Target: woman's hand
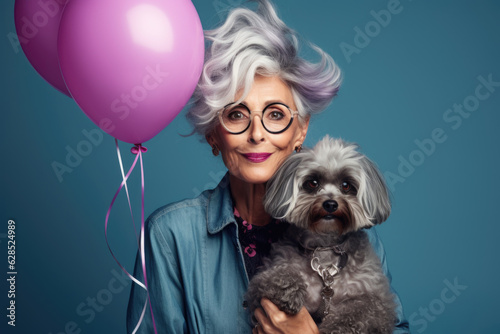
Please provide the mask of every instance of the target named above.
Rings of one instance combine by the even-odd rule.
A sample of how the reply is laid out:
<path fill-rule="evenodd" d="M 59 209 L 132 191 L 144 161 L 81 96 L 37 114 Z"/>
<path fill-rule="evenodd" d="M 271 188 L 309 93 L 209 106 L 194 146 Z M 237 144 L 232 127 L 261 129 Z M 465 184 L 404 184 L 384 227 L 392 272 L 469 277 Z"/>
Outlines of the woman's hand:
<path fill-rule="evenodd" d="M 257 319 L 259 324 L 253 329 L 252 334 L 272 334 L 276 333 L 283 334 L 308 334 L 310 333 L 319 334 L 319 331 L 313 319 L 305 307 L 302 308 L 297 315 L 289 315 L 279 310 L 277 306 L 264 297 L 261 301 L 262 309 L 257 309 L 254 313 L 255 318 Z"/>

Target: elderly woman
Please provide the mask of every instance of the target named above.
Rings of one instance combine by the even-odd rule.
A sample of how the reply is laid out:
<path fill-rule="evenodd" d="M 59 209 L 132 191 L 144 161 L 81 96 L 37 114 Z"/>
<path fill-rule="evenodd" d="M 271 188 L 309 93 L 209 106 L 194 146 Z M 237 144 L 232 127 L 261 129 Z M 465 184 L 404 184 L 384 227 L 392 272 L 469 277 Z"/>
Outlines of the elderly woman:
<path fill-rule="evenodd" d="M 260 1 L 257 12 L 242 8 L 232 11 L 222 26 L 205 34 L 210 42 L 203 73 L 194 96 L 194 104 L 187 115 L 196 132 L 205 137 L 215 156 L 221 155 L 229 172 L 215 189 L 206 191 L 196 198 L 182 201 L 159 208 L 148 218 L 146 236 L 146 262 L 150 303 L 138 333 L 154 333 L 154 325 L 159 333 L 251 333 L 252 329 L 249 315 L 243 298 L 249 281 L 274 242 L 280 237 L 287 225 L 272 218 L 264 210 L 262 201 L 266 188 L 266 183 L 284 160 L 294 151 L 299 151 L 305 139 L 311 114 L 319 112 L 327 106 L 338 91 L 341 74 L 331 57 L 315 47 L 322 59 L 316 65 L 298 57 L 298 44 L 296 36 L 277 16 L 272 6 L 266 1 Z M 253 329 L 253 333 L 318 333 L 318 328 L 305 308 L 295 316 L 286 315 L 267 299 L 254 314 L 261 326 Z M 147 295 L 144 290 L 135 285 L 132 289 L 128 312 L 128 330 L 130 334 L 139 321 Z M 373 228 L 370 237 L 388 275 L 383 248 Z M 399 321 L 395 332 L 406 333 L 408 326 L 399 307 Z M 139 257 L 135 271 L 135 277 L 143 277 Z M 154 317 L 154 324 L 149 311 L 150 306 Z"/>

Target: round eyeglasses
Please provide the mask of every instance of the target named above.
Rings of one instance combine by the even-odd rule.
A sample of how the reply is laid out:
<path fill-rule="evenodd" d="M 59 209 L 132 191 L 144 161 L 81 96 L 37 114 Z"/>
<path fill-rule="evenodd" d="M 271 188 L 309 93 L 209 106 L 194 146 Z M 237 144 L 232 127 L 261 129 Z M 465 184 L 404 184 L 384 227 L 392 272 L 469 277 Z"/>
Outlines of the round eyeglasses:
<path fill-rule="evenodd" d="M 272 134 L 278 134 L 287 130 L 291 126 L 295 114 L 298 114 L 298 111 L 291 111 L 289 107 L 282 103 L 272 103 L 267 105 L 262 112 L 261 123 L 266 131 Z M 225 106 L 223 110 L 218 113 L 219 119 L 224 128 L 231 134 L 240 134 L 246 131 L 250 127 L 251 121 L 251 112 L 247 106 L 243 104 L 234 105 L 232 103 Z"/>

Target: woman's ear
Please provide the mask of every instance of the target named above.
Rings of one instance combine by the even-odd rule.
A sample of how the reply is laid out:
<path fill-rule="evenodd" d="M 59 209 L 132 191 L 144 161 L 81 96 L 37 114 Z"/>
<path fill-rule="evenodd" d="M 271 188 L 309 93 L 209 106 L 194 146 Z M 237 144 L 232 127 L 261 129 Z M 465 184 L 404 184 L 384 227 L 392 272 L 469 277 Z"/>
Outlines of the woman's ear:
<path fill-rule="evenodd" d="M 212 138 L 211 134 L 205 134 L 205 138 L 208 144 L 211 145 L 212 145 Z"/>
<path fill-rule="evenodd" d="M 212 131 L 204 136 L 208 144 L 212 147 L 215 145 L 217 145 L 217 140 L 216 142 L 215 136 L 213 131 Z"/>
<path fill-rule="evenodd" d="M 303 144 L 305 140 L 307 133 L 310 120 L 310 116 L 306 116 L 308 117 L 303 121 L 298 121 L 300 122 L 299 127 L 299 133 L 300 133 L 297 140 L 296 141 L 294 147 L 296 147 Z"/>
<path fill-rule="evenodd" d="M 209 145 L 211 146 L 213 155 L 217 157 L 220 153 L 220 146 L 218 143 L 217 137 L 215 131 L 213 131 L 209 134 L 205 135 L 206 140 Z"/>

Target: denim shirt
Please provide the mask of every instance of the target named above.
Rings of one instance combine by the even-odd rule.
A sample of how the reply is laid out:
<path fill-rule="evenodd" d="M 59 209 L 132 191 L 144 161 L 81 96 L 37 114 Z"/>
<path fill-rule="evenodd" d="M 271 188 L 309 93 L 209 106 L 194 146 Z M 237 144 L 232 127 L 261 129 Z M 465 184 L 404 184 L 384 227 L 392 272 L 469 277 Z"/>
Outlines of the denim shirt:
<path fill-rule="evenodd" d="M 196 198 L 185 200 L 159 208 L 147 219 L 145 235 L 145 248 L 146 268 L 150 299 L 156 327 L 158 333 L 204 333 L 214 334 L 231 333 L 251 333 L 250 315 L 243 305 L 243 297 L 249 284 L 238 236 L 229 186 L 229 178 L 227 174 L 215 189 L 205 191 Z M 131 334 L 139 320 L 147 295 L 144 289 L 133 283 L 127 313 L 127 332 Z M 387 266 L 383 246 L 374 228 L 370 228 L 367 232 L 374 247 L 381 260 L 385 273 L 391 279 Z M 408 324 L 404 317 L 399 297 L 397 297 L 398 309 L 398 326 L 393 333 L 409 333 Z M 137 333 L 154 333 L 151 311 L 148 305 L 143 321 Z M 138 255 L 133 276 L 143 281 L 140 259 Z"/>

